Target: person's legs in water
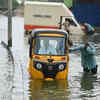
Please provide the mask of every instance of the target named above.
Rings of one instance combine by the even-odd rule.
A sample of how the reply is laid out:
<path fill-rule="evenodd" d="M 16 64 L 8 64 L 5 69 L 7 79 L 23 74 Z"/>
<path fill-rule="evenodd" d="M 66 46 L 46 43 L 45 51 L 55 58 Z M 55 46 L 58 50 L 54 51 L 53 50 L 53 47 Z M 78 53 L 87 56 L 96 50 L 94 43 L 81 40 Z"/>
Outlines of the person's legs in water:
<path fill-rule="evenodd" d="M 69 46 L 73 46 L 73 43 L 70 37 L 70 35 L 69 31 L 67 31 L 69 36 L 68 37 L 68 42 Z"/>
<path fill-rule="evenodd" d="M 96 65 L 96 67 L 92 69 L 91 70 L 92 73 L 94 74 L 98 73 L 97 72 L 98 65 Z"/>
<path fill-rule="evenodd" d="M 73 46 L 73 44 L 72 39 L 71 41 L 68 37 L 68 42 L 69 46 Z"/>
<path fill-rule="evenodd" d="M 83 68 L 83 71 L 85 72 L 89 72 L 91 71 L 87 68 Z"/>

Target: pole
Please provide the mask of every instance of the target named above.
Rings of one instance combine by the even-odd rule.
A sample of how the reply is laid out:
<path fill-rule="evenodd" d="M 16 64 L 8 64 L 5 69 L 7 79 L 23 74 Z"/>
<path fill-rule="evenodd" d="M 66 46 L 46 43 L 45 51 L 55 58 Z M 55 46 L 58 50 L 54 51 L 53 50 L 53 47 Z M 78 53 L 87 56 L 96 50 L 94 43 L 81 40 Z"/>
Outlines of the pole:
<path fill-rule="evenodd" d="M 8 46 L 11 47 L 12 45 L 12 0 L 8 0 Z"/>

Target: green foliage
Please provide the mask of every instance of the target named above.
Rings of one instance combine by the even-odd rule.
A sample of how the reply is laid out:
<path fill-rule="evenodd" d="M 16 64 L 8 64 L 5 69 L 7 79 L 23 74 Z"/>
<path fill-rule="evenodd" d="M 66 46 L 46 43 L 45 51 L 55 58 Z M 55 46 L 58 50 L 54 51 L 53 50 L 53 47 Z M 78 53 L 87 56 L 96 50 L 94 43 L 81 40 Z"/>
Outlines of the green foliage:
<path fill-rule="evenodd" d="M 67 5 L 67 7 L 71 8 L 72 6 L 72 0 L 64 0 L 65 5 Z"/>
<path fill-rule="evenodd" d="M 0 8 L 8 8 L 8 0 L 0 0 Z M 16 0 L 12 0 L 12 2 L 13 8 L 17 8 L 19 4 L 18 3 Z"/>

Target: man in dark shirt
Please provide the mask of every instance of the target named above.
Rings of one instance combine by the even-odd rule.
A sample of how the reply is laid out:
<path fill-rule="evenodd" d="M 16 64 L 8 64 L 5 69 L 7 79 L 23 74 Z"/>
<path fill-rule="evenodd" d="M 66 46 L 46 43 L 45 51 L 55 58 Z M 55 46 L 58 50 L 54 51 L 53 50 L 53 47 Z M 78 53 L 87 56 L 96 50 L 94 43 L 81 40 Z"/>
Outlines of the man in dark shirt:
<path fill-rule="evenodd" d="M 89 24 L 84 21 L 83 20 L 81 28 L 85 33 L 85 41 L 91 41 L 92 39 L 92 37 L 95 32 L 94 26 L 93 28 L 90 24 Z"/>
<path fill-rule="evenodd" d="M 89 24 L 84 21 L 82 23 L 83 28 L 82 26 L 82 28 L 85 32 L 87 35 L 91 35 L 95 33 L 95 31 L 94 27 L 93 27 Z"/>

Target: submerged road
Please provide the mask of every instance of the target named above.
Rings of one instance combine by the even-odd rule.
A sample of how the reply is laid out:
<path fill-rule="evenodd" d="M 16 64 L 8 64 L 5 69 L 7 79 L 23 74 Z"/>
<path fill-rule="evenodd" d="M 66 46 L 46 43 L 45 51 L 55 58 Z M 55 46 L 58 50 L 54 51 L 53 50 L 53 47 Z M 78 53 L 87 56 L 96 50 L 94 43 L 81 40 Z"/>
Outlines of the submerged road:
<path fill-rule="evenodd" d="M 21 17 L 14 17 L 13 20 L 13 41 L 13 45 L 11 49 L 12 54 L 14 59 L 14 61 L 11 60 L 10 57 L 8 50 L 1 44 L 0 45 L 0 100 L 99 100 L 100 96 L 100 66 L 96 75 L 92 75 L 90 74 L 86 75 L 83 73 L 80 61 L 80 55 L 77 51 L 77 54 L 74 53 L 70 54 L 70 60 L 69 71 L 68 80 L 57 82 L 46 82 L 41 80 L 35 81 L 36 80 L 31 80 L 29 75 L 27 71 L 28 66 L 29 62 L 28 54 L 29 50 L 29 46 L 27 42 L 27 38 L 24 38 L 24 30 L 23 25 L 24 27 L 24 19 Z M 97 49 L 97 60 L 99 67 L 100 65 L 100 52 L 99 54 L 100 48 L 100 44 L 98 43 L 95 44 L 95 45 Z M 7 39 L 5 39 L 4 40 L 7 44 Z M 4 31 L 0 31 L 2 33 Z M 1 19 L 0 21 L 1 23 Z"/>

